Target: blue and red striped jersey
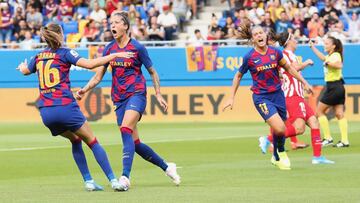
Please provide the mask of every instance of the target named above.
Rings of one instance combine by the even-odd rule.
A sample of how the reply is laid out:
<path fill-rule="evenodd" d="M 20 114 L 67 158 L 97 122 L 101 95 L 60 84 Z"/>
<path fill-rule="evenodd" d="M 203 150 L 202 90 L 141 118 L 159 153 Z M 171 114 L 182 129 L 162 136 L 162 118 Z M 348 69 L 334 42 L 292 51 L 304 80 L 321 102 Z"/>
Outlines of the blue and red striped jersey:
<path fill-rule="evenodd" d="M 239 69 L 239 73 L 245 74 L 249 70 L 251 74 L 253 80 L 253 84 L 251 88 L 254 94 L 262 94 L 274 92 L 281 89 L 281 82 L 279 74 L 280 67 L 279 62 L 283 57 L 282 52 L 274 47 L 268 46 L 267 53 L 263 55 L 256 51 L 254 48 L 247 53 L 244 58 L 242 64 Z"/>
<path fill-rule="evenodd" d="M 38 107 L 67 105 L 75 101 L 71 90 L 69 76 L 70 68 L 72 64 L 76 65 L 77 61 L 81 58 L 78 53 L 74 50 L 66 48 L 61 48 L 54 50 L 48 48 L 38 53 L 38 54 L 30 60 L 28 67 L 31 73 L 37 72 L 38 76 L 39 82 L 40 97 L 37 103 Z"/>
<path fill-rule="evenodd" d="M 114 40 L 104 48 L 103 56 L 108 55 L 112 53 L 123 52 L 133 52 L 134 56 L 131 58 L 117 58 L 109 62 L 105 67 L 111 67 L 112 75 L 112 85 L 111 96 L 113 102 L 118 102 L 123 101 L 135 94 L 146 94 L 146 82 L 141 70 L 141 66 L 144 65 L 146 69 L 152 67 L 152 62 L 145 47 L 138 42 L 134 39 L 130 39 L 128 43 L 124 48 L 120 48 L 115 40 Z"/>

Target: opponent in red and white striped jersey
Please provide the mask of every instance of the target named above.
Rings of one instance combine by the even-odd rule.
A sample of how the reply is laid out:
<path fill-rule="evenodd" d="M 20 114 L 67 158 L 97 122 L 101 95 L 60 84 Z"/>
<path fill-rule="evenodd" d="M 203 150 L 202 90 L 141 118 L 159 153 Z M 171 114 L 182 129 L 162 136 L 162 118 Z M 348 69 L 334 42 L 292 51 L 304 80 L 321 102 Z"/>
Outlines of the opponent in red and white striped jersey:
<path fill-rule="evenodd" d="M 282 68 L 280 70 L 282 74 L 283 79 L 282 88 L 286 97 L 290 97 L 297 96 L 304 98 L 304 90 L 301 82 L 299 81 L 290 74 L 287 72 Z M 283 55 L 286 60 L 288 64 L 293 64 L 295 63 L 300 64 L 300 62 L 295 54 L 290 50 L 285 49 L 284 51 L 283 49 Z M 300 72 L 299 72 L 300 74 L 302 73 Z"/>

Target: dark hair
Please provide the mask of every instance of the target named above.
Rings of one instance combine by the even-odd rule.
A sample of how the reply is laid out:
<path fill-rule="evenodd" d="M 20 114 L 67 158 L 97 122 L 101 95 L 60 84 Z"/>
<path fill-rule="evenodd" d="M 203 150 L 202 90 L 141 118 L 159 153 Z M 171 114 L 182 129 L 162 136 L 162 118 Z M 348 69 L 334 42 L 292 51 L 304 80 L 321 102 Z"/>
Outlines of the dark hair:
<path fill-rule="evenodd" d="M 124 11 L 115 11 L 110 15 L 116 15 L 121 17 L 124 24 L 128 26 L 126 27 L 128 27 L 126 31 L 128 32 L 130 28 L 130 23 L 128 15 L 128 12 Z"/>
<path fill-rule="evenodd" d="M 286 47 L 287 43 L 288 42 L 290 37 L 291 37 L 291 34 L 287 32 L 281 32 L 283 33 L 275 34 L 274 32 L 273 39 L 273 40 L 278 42 L 280 46 L 285 47 Z"/>
<path fill-rule="evenodd" d="M 61 26 L 55 23 L 51 23 L 45 26 L 40 29 L 40 34 L 43 38 L 47 44 L 51 49 L 57 49 L 61 47 L 63 42 L 63 32 Z"/>
<path fill-rule="evenodd" d="M 343 47 L 342 42 L 338 39 L 334 37 L 330 36 L 327 38 L 330 39 L 335 46 L 334 51 L 334 52 L 338 52 L 339 53 L 341 57 L 341 61 L 343 62 Z"/>
<path fill-rule="evenodd" d="M 195 34 L 200 32 L 200 30 L 199 29 L 195 29 L 194 34 L 195 32 Z"/>

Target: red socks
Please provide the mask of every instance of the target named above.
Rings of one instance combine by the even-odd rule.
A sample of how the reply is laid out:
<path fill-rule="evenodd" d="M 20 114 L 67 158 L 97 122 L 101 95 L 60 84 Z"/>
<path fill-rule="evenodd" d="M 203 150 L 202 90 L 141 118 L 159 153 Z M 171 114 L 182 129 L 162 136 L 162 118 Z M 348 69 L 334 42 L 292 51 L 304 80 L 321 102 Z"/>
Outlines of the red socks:
<path fill-rule="evenodd" d="M 318 129 L 311 129 L 311 134 L 313 150 L 313 156 L 317 157 L 321 156 L 321 148 L 322 146 L 320 134 L 320 130 Z"/>
<path fill-rule="evenodd" d="M 292 137 L 296 136 L 296 131 L 293 125 L 289 123 L 286 123 L 286 127 L 285 136 L 286 138 L 291 137 Z"/>

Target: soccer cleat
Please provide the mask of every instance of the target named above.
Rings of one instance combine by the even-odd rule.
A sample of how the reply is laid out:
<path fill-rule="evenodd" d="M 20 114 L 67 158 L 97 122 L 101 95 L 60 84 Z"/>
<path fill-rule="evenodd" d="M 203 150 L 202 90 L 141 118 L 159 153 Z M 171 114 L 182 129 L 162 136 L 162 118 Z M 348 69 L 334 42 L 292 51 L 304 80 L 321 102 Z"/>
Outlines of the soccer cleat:
<path fill-rule="evenodd" d="M 340 148 L 349 147 L 349 144 L 346 144 L 340 141 L 335 145 L 333 145 L 333 147 Z"/>
<path fill-rule="evenodd" d="M 322 141 L 322 147 L 324 147 L 328 146 L 333 145 L 333 140 L 331 139 L 332 140 L 324 139 Z"/>
<path fill-rule="evenodd" d="M 313 157 L 312 160 L 312 164 L 333 164 L 336 162 L 327 159 L 323 156 L 318 156 L 320 157 Z"/>
<path fill-rule="evenodd" d="M 276 161 L 274 156 L 272 156 L 271 161 L 271 163 L 275 166 L 276 166 L 281 170 L 291 170 L 290 166 L 285 164 L 283 164 L 285 163 L 279 160 L 280 161 Z M 280 154 L 279 155 L 280 157 Z"/>
<path fill-rule="evenodd" d="M 308 147 L 309 145 L 300 141 L 296 142 L 291 142 L 291 146 L 292 150 L 303 149 Z"/>
<path fill-rule="evenodd" d="M 118 184 L 119 182 L 120 187 L 117 189 L 115 190 L 118 191 L 127 191 L 129 189 L 130 185 L 130 180 L 125 176 L 121 176 L 119 179 Z"/>
<path fill-rule="evenodd" d="M 110 181 L 111 187 L 114 191 L 123 191 L 121 190 L 122 188 L 122 187 L 118 180 L 117 179 L 113 179 Z"/>
<path fill-rule="evenodd" d="M 271 164 L 275 165 L 276 166 L 278 161 L 276 161 L 274 156 L 272 156 L 271 159 Z"/>
<path fill-rule="evenodd" d="M 85 181 L 85 189 L 88 191 L 103 191 L 103 187 L 97 184 L 96 184 L 94 180 L 87 180 L 89 181 Z"/>
<path fill-rule="evenodd" d="M 173 183 L 177 186 L 179 186 L 180 182 L 181 182 L 181 178 L 178 174 L 177 172 L 177 168 L 175 163 L 167 163 L 168 166 L 165 172 L 166 175 L 172 179 Z"/>
<path fill-rule="evenodd" d="M 291 168 L 290 169 L 291 164 L 286 152 L 281 152 L 277 153 L 279 154 L 279 159 L 280 157 L 279 164 L 283 169 L 281 170 L 290 170 Z"/>
<path fill-rule="evenodd" d="M 260 137 L 259 138 L 259 146 L 261 150 L 262 153 L 265 154 L 266 154 L 268 148 L 271 143 L 270 142 L 266 136 L 262 136 Z"/>

